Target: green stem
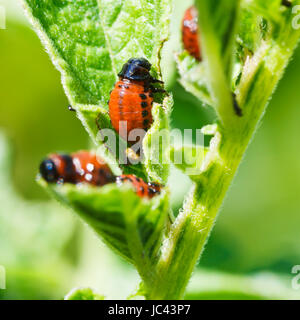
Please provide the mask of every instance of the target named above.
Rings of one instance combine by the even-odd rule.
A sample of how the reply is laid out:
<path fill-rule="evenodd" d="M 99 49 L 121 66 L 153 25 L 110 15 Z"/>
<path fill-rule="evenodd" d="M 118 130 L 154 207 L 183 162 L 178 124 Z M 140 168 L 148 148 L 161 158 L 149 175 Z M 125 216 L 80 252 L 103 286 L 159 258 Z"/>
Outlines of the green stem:
<path fill-rule="evenodd" d="M 261 47 L 253 57 L 246 63 L 242 79 L 237 92 L 237 98 L 240 105 L 243 109 L 244 116 L 235 122 L 235 127 L 221 127 L 212 141 L 207 164 L 190 194 L 183 210 L 176 219 L 162 249 L 162 254 L 157 266 L 157 275 L 155 281 L 148 285 L 148 299 L 182 299 L 188 282 L 214 224 L 219 209 L 241 161 L 249 143 L 264 112 L 269 99 L 278 83 L 298 41 L 299 33 L 290 29 L 284 31 L 284 38 L 278 38 L 275 44 L 274 40 L 262 43 Z"/>
<path fill-rule="evenodd" d="M 170 235 L 164 246 L 162 257 L 158 265 L 158 275 L 154 289 L 151 293 L 151 298 L 160 299 L 175 299 L 182 298 L 188 281 L 214 223 L 216 215 L 226 192 L 231 182 L 242 156 L 241 146 L 236 142 L 228 139 L 224 147 L 223 164 L 216 163 L 201 177 L 208 182 L 205 186 L 200 182 L 195 185 L 185 205 L 184 209 L 177 218 Z"/>
<path fill-rule="evenodd" d="M 217 39 L 213 36 L 213 28 L 208 26 L 211 25 L 209 21 L 209 15 L 201 10 L 201 24 L 205 25 L 207 30 L 203 35 L 201 39 L 204 46 L 203 54 L 207 57 L 204 61 L 206 65 L 207 74 L 211 75 L 210 76 L 210 91 L 214 93 L 213 97 L 215 104 L 215 108 L 219 118 L 224 125 L 230 124 L 232 118 L 233 108 L 232 104 L 232 100 L 229 88 L 223 69 L 221 58 L 219 54 Z M 219 100 L 222 96 L 223 101 Z"/>
<path fill-rule="evenodd" d="M 204 57 L 204 62 L 206 69 L 206 73 L 209 80 L 210 91 L 213 97 L 215 109 L 220 120 L 224 127 L 228 127 L 234 125 L 235 119 L 235 114 L 233 106 L 233 101 L 229 78 L 230 78 L 232 66 L 232 50 L 234 42 L 234 38 L 238 19 L 234 19 L 235 22 L 230 31 L 226 52 L 221 52 L 220 43 L 220 39 L 216 36 L 213 22 L 213 18 L 210 11 L 208 2 L 204 0 L 197 0 L 196 4 L 199 14 L 199 18 L 200 40 L 202 53 Z M 238 15 L 239 9 L 239 1 L 236 1 L 236 15 Z M 224 59 L 224 54 L 228 58 Z M 229 58 L 228 57 L 228 52 L 230 53 Z"/>

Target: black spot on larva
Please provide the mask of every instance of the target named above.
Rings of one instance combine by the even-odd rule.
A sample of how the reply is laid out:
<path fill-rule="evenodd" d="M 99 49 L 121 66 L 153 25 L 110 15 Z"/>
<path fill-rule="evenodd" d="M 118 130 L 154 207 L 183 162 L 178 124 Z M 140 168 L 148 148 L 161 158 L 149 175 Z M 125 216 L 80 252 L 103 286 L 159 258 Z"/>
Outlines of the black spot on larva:
<path fill-rule="evenodd" d="M 143 194 L 144 192 L 145 191 L 143 186 L 140 186 L 140 190 Z"/>
<path fill-rule="evenodd" d="M 116 182 L 116 178 L 112 173 L 108 172 L 105 173 L 107 181 L 108 182 Z"/>
<path fill-rule="evenodd" d="M 149 123 L 149 120 L 147 119 L 146 118 L 143 122 L 144 127 L 147 127 Z"/>
<path fill-rule="evenodd" d="M 70 177 L 75 175 L 74 169 L 75 170 L 73 163 L 73 160 L 71 156 L 67 154 L 63 154 L 62 153 L 61 158 L 64 163 L 65 169 L 64 167 L 64 172 L 66 176 Z"/>
<path fill-rule="evenodd" d="M 148 97 L 144 94 L 141 94 L 139 95 L 142 100 L 146 100 L 147 98 Z"/>
<path fill-rule="evenodd" d="M 150 196 L 158 193 L 159 192 L 155 189 L 151 187 L 149 187 L 148 190 L 148 195 Z"/>
<path fill-rule="evenodd" d="M 141 106 L 142 108 L 146 108 L 148 106 L 147 102 L 143 101 L 142 103 L 141 101 Z"/>
<path fill-rule="evenodd" d="M 118 85 L 119 88 L 122 88 L 122 85 Z"/>
<path fill-rule="evenodd" d="M 150 187 L 154 187 L 155 189 L 155 187 L 159 188 L 160 186 L 160 185 L 154 182 L 152 182 L 148 183 L 149 188 Z"/>
<path fill-rule="evenodd" d="M 147 117 L 149 113 L 148 112 L 147 110 L 143 110 L 142 113 L 142 117 Z"/>

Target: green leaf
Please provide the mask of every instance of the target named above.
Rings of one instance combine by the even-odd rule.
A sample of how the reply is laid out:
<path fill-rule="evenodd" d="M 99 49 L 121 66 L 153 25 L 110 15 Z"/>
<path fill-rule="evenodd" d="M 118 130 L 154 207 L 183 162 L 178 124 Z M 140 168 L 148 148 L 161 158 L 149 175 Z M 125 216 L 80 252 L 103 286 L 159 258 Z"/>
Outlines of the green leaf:
<path fill-rule="evenodd" d="M 210 169 L 210 166 L 219 161 L 220 144 L 221 140 L 221 134 L 219 126 L 215 124 L 211 125 L 207 125 L 200 130 L 203 135 L 212 136 L 209 147 L 207 147 L 196 145 L 186 145 L 177 147 L 172 145 L 170 152 L 170 157 L 173 164 L 179 169 L 189 176 L 191 180 L 199 184 L 205 183 L 207 178 L 203 179 L 203 174 Z"/>
<path fill-rule="evenodd" d="M 223 72 L 228 80 L 231 75 L 232 60 L 233 58 L 232 54 L 234 45 L 239 12 L 240 0 L 212 0 L 210 1 L 200 0 L 195 1 L 199 11 L 199 16 L 200 36 L 203 37 L 203 52 L 206 60 L 209 65 L 214 62 L 216 62 L 220 59 L 222 63 L 219 72 Z M 211 73 L 210 77 L 217 76 L 212 74 Z M 213 54 L 211 56 L 207 54 Z"/>
<path fill-rule="evenodd" d="M 231 79 L 233 67 L 233 51 L 238 21 L 240 2 L 239 0 L 214 0 L 210 1 L 200 0 L 196 0 L 196 6 L 199 12 L 199 26 L 203 55 L 203 62 L 205 69 L 207 84 L 213 100 L 213 105 L 221 121 L 225 125 L 231 125 L 236 116 L 234 108 L 231 90 Z"/>
<path fill-rule="evenodd" d="M 205 104 L 212 106 L 213 104 L 212 100 L 207 84 L 206 75 L 203 63 L 198 62 L 191 56 L 185 51 L 181 52 L 175 56 L 180 76 L 180 82 L 184 88 L 195 96 Z"/>
<path fill-rule="evenodd" d="M 163 104 L 163 108 L 158 104 L 154 103 L 152 109 L 153 117 L 154 121 L 152 126 L 146 135 L 143 141 L 143 149 L 145 153 L 145 159 L 144 161 L 146 170 L 151 180 L 157 181 L 161 183 L 166 183 L 169 175 L 170 160 L 169 159 L 170 137 L 169 126 L 170 128 L 169 118 L 172 110 L 173 102 L 172 96 L 169 96 L 164 99 Z"/>
<path fill-rule="evenodd" d="M 256 11 L 251 10 L 248 6 L 244 6 L 241 11 L 240 25 L 238 30 L 238 34 L 237 41 L 240 45 L 247 52 L 243 52 L 244 59 L 249 53 L 254 53 L 260 43 L 261 39 L 261 29 L 262 17 L 258 16 Z"/>
<path fill-rule="evenodd" d="M 240 25 L 238 30 L 236 59 L 235 70 L 235 74 L 233 86 L 234 90 L 237 88 L 243 76 L 243 72 L 246 70 L 245 66 L 247 66 L 249 61 L 253 60 L 253 56 L 255 53 L 257 57 L 262 52 L 262 48 L 266 48 L 266 46 L 276 42 L 280 43 L 280 37 L 285 36 L 283 34 L 284 30 L 288 30 L 287 25 L 292 23 L 292 12 L 291 8 L 283 6 L 281 0 L 271 0 L 267 1 L 255 0 L 249 0 L 245 2 L 244 1 L 241 12 Z M 259 61 L 256 62 L 258 65 Z"/>
<path fill-rule="evenodd" d="M 77 115 L 95 143 L 101 146 L 104 142 L 98 137 L 99 127 L 103 129 L 111 128 L 110 121 L 107 110 L 110 92 L 118 78 L 118 74 L 124 64 L 129 58 L 142 56 L 148 59 L 152 64 L 152 70 L 153 76 L 161 78 L 160 62 L 161 58 L 161 50 L 169 35 L 169 26 L 172 7 L 172 0 L 96 0 L 78 1 L 66 0 L 60 1 L 38 0 L 22 0 L 27 14 L 51 57 L 54 64 L 62 74 L 63 85 L 70 102 L 77 111 Z M 146 153 L 147 168 L 137 168 L 142 171 L 141 176 L 148 174 L 151 180 L 161 181 L 158 177 L 163 176 L 163 181 L 168 174 L 168 166 L 161 172 L 163 166 L 159 162 L 158 166 L 149 164 L 152 155 Z M 168 125 L 169 112 L 168 107 L 160 106 L 161 111 L 152 110 L 156 120 L 147 136 L 155 135 L 155 128 L 162 128 Z M 135 172 L 136 168 L 130 167 L 131 172 Z M 164 109 L 166 114 L 161 114 Z M 157 111 L 161 116 L 156 116 Z"/>
<path fill-rule="evenodd" d="M 160 61 L 159 53 L 163 43 L 168 37 L 168 28 L 171 5 L 171 0 L 160 1 L 156 0 L 148 1 L 135 0 L 129 1 L 119 0 L 115 1 L 107 0 L 68 1 L 28 0 L 23 0 L 26 11 L 51 57 L 53 62 L 62 74 L 62 81 L 67 95 L 72 106 L 78 110 L 80 119 L 84 121 L 86 127 L 90 133 L 96 136 L 98 130 L 95 126 L 95 120 L 100 112 L 105 112 L 110 91 L 117 80 L 117 75 L 123 65 L 129 58 L 142 56 L 148 59 L 153 65 L 154 71 L 159 74 L 160 69 L 159 65 Z"/>
<path fill-rule="evenodd" d="M 131 57 L 143 56 L 153 63 L 155 71 L 159 73 L 160 52 L 162 44 L 168 37 L 168 28 L 171 5 L 171 0 L 154 0 L 150 1 L 134 0 L 129 1 L 119 0 L 88 0 L 82 1 L 64 0 L 60 1 L 38 0 L 22 0 L 26 11 L 57 68 L 61 71 L 63 83 L 70 102 L 75 105 L 100 105 L 106 109 L 109 92 L 117 79 L 117 75 L 124 63 Z"/>
<path fill-rule="evenodd" d="M 171 156 L 171 160 L 174 165 L 179 169 L 189 176 L 192 180 L 196 180 L 202 171 L 202 166 L 205 159 L 206 154 L 208 153 L 209 149 L 205 147 L 192 145 L 190 146 L 176 147 L 172 147 L 170 152 Z"/>
<path fill-rule="evenodd" d="M 236 29 L 238 18 L 240 0 L 225 0 L 219 1 L 213 0 L 211 1 L 199 0 L 195 2 L 199 12 L 199 36 L 201 39 L 201 49 L 203 58 L 203 62 L 198 62 L 185 51 L 176 55 L 176 59 L 180 76 L 180 81 L 186 90 L 190 92 L 198 98 L 205 104 L 212 106 L 215 108 L 219 117 L 222 122 L 230 122 L 234 112 L 233 102 L 231 90 L 231 76 L 233 72 L 233 50 L 235 42 Z"/>
<path fill-rule="evenodd" d="M 104 296 L 99 294 L 95 292 L 90 288 L 76 288 L 72 290 L 65 296 L 65 300 L 104 300 L 105 298 Z"/>
<path fill-rule="evenodd" d="M 163 190 L 161 195 L 155 197 L 150 200 L 141 198 L 135 193 L 130 185 L 119 186 L 114 183 L 99 188 L 86 185 L 80 186 L 67 184 L 61 185 L 48 185 L 42 180 L 39 182 L 53 195 L 60 201 L 73 209 L 103 240 L 111 248 L 136 266 L 142 277 L 149 278 L 153 272 L 153 267 L 156 263 L 159 256 L 162 239 L 166 225 L 169 209 L 169 196 L 167 190 Z"/>
<path fill-rule="evenodd" d="M 281 18 L 281 12 L 282 14 L 281 5 L 283 10 L 284 8 L 282 5 L 282 0 L 267 0 L 269 1 L 261 0 L 247 0 L 245 6 L 246 7 L 247 7 L 258 15 L 262 16 L 269 20 L 271 22 L 273 22 L 278 23 Z"/>

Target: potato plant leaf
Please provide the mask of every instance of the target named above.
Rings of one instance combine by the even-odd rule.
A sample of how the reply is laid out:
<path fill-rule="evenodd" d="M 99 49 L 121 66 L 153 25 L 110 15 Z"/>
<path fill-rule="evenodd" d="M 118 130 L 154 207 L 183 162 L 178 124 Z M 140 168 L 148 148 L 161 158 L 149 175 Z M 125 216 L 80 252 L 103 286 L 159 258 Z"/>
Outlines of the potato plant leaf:
<path fill-rule="evenodd" d="M 176 60 L 180 77 L 180 82 L 184 88 L 195 96 L 205 104 L 211 106 L 213 105 L 212 99 L 207 85 L 206 76 L 203 63 L 198 62 L 191 56 L 185 51 L 184 52 L 176 54 Z"/>
<path fill-rule="evenodd" d="M 143 141 L 143 147 L 145 154 L 145 162 L 144 160 L 146 171 L 150 178 L 161 183 L 166 183 L 169 175 L 169 166 L 170 162 L 169 157 L 169 150 L 170 142 L 169 125 L 170 127 L 169 119 L 173 105 L 173 101 L 172 96 L 169 96 L 164 99 L 163 104 L 163 108 L 158 104 L 155 103 L 152 110 L 154 122 L 152 126 L 146 135 Z"/>
<path fill-rule="evenodd" d="M 165 189 L 161 195 L 155 197 L 150 200 L 139 198 L 132 189 L 130 185 L 118 186 L 114 183 L 99 188 L 93 187 L 87 185 L 79 186 L 67 184 L 63 185 L 47 185 L 44 180 L 40 180 L 41 185 L 47 188 L 54 197 L 64 204 L 73 209 L 81 218 L 85 222 L 98 234 L 107 245 L 122 256 L 127 260 L 135 265 L 142 275 L 146 272 L 150 272 L 155 264 L 159 256 L 159 251 L 166 224 L 169 207 L 169 198 L 168 193 Z"/>
<path fill-rule="evenodd" d="M 109 92 L 117 79 L 117 75 L 123 65 L 129 58 L 143 56 L 153 63 L 155 71 L 159 74 L 159 54 L 162 44 L 168 37 L 168 27 L 171 4 L 171 0 L 153 0 L 149 1 L 135 0 L 126 1 L 122 0 L 87 0 L 83 1 L 65 0 L 60 1 L 38 0 L 22 0 L 27 13 L 56 66 L 62 74 L 64 87 L 71 103 L 75 105 L 100 105 L 106 109 Z"/>
<path fill-rule="evenodd" d="M 60 1 L 38 0 L 22 0 L 26 12 L 33 25 L 50 55 L 53 62 L 62 75 L 62 81 L 65 91 L 72 106 L 77 111 L 77 115 L 95 143 L 99 145 L 103 143 L 97 136 L 99 129 L 97 119 L 101 118 L 107 125 L 110 121 L 107 110 L 110 92 L 118 78 L 118 74 L 126 61 L 133 57 L 145 57 L 152 63 L 152 75 L 158 78 L 162 77 L 160 68 L 161 50 L 169 35 L 169 25 L 172 6 L 172 0 L 88 0 L 84 1 L 64 0 Z M 160 172 L 155 173 L 150 169 L 149 174 L 152 178 L 159 176 Z M 146 155 L 147 160 L 152 155 Z M 162 110 L 166 109 L 161 105 Z M 109 128 L 106 125 L 103 129 Z M 150 131 L 154 134 L 155 130 Z"/>
<path fill-rule="evenodd" d="M 172 147 L 170 151 L 171 160 L 174 165 L 184 173 L 188 175 L 192 180 L 197 180 L 197 178 L 201 173 L 206 154 L 208 153 L 209 149 L 205 147 L 199 146 L 189 145 L 181 147 L 177 148 L 178 147 Z"/>

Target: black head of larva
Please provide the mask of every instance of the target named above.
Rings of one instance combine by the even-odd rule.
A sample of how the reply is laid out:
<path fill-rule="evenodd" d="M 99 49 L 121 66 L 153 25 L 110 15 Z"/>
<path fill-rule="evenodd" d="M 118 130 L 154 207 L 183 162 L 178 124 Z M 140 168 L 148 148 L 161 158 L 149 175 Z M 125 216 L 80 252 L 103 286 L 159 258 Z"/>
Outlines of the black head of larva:
<path fill-rule="evenodd" d="M 121 71 L 118 75 L 120 77 L 126 79 L 140 81 L 150 81 L 153 79 L 149 72 L 151 68 L 151 65 L 149 61 L 144 58 L 132 58 L 126 63 L 124 65 Z"/>
<path fill-rule="evenodd" d="M 49 159 L 46 159 L 41 163 L 40 168 L 40 173 L 44 180 L 45 180 L 50 183 L 57 182 L 58 178 L 59 180 L 59 175 L 57 169 L 53 160 Z"/>
<path fill-rule="evenodd" d="M 288 7 L 288 8 L 292 6 L 292 4 L 290 0 L 282 0 L 281 3 L 282 5 Z"/>

